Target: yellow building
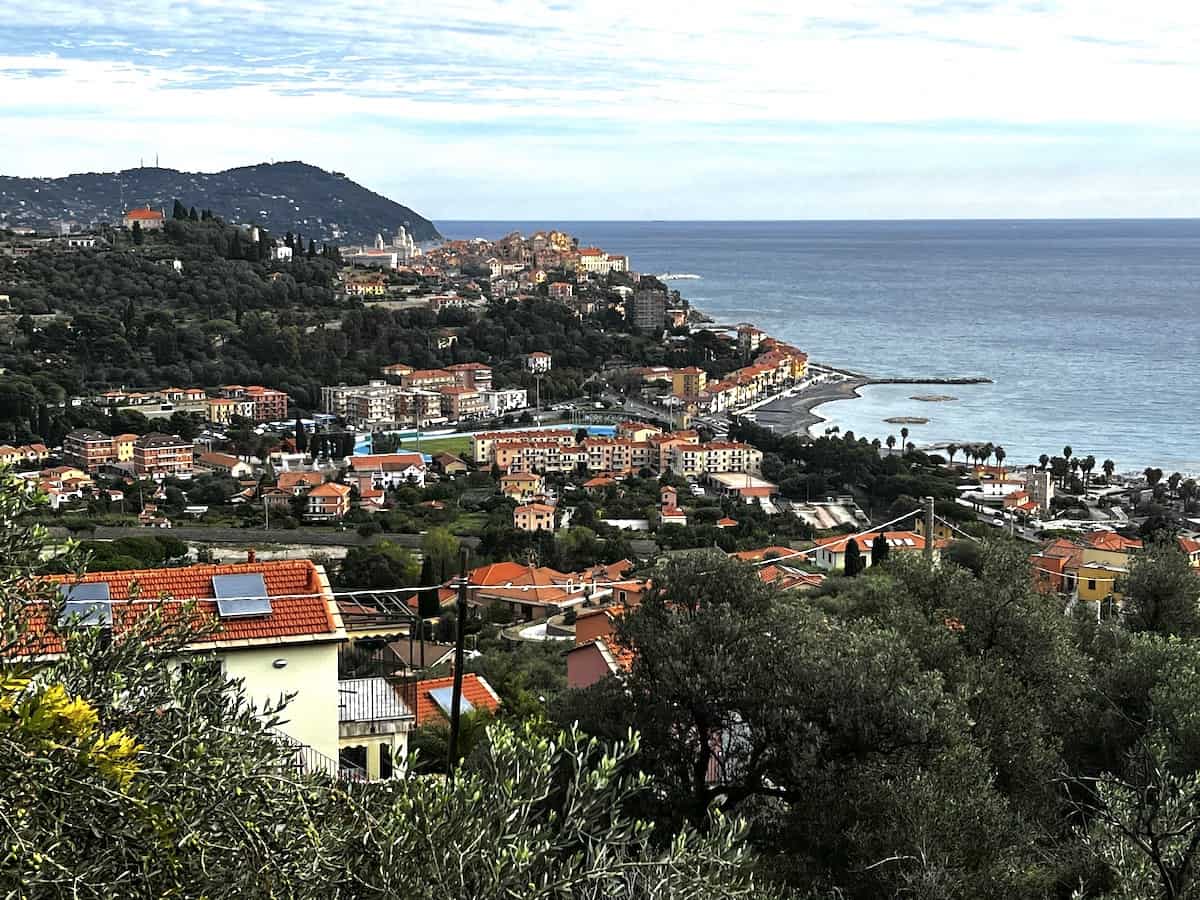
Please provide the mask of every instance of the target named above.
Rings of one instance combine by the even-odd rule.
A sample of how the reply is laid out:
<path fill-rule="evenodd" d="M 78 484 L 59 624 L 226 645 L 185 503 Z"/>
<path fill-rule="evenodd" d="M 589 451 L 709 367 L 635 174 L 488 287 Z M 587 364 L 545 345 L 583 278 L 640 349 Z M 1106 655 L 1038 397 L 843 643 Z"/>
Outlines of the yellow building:
<path fill-rule="evenodd" d="M 542 531 L 555 531 L 555 507 L 542 503 L 532 503 L 517 507 L 514 511 L 514 528 L 523 531 L 531 532 Z"/>
<path fill-rule="evenodd" d="M 705 371 L 695 366 L 692 366 L 671 371 L 672 389 L 673 395 L 679 397 L 696 397 L 704 390 L 707 383 L 707 375 Z"/>
<path fill-rule="evenodd" d="M 123 434 L 113 437 L 113 447 L 117 462 L 132 462 L 134 455 L 134 446 L 139 436 L 133 434 Z"/>
<path fill-rule="evenodd" d="M 1078 600 L 1088 602 L 1099 602 L 1110 598 L 1119 603 L 1124 599 L 1120 590 L 1121 582 L 1129 573 L 1128 568 L 1099 562 L 1085 562 L 1076 569 L 1076 587 Z"/>
<path fill-rule="evenodd" d="M 224 398 L 212 398 L 207 400 L 207 418 L 209 422 L 216 424 L 229 424 L 235 414 L 237 404 L 235 400 Z"/>

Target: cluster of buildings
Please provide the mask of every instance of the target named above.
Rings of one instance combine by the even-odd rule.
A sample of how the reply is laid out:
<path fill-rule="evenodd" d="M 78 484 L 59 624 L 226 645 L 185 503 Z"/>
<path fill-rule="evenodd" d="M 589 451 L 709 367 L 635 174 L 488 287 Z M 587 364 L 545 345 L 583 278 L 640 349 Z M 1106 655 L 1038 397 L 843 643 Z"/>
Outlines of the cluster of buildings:
<path fill-rule="evenodd" d="M 703 442 L 695 431 L 670 432 L 642 422 L 622 421 L 613 436 L 579 436 L 570 429 L 532 429 L 477 433 L 472 438 L 472 459 L 478 467 L 493 467 L 501 472 L 501 492 L 520 503 L 514 512 L 514 527 L 524 531 L 555 530 L 560 517 L 553 501 L 546 493 L 544 475 L 548 473 L 588 476 L 582 487 L 587 490 L 599 489 L 641 471 L 672 472 L 694 482 L 704 482 L 719 493 L 749 501 L 771 497 L 779 488 L 759 477 L 762 452 L 747 444 L 727 441 Z M 660 516 L 663 524 L 686 524 L 686 518 L 676 503 L 674 488 L 665 488 Z"/>
<path fill-rule="evenodd" d="M 296 763 L 304 769 L 353 780 L 374 780 L 400 772 L 413 729 L 449 721 L 451 677 L 429 678 L 426 672 L 447 655 L 441 644 L 418 649 L 412 637 L 417 617 L 400 602 L 387 606 L 337 597 L 322 567 L 306 559 L 91 573 L 81 576 L 49 576 L 65 603 L 61 619 L 52 619 L 49 606 L 32 606 L 26 644 L 8 651 L 28 659 L 48 660 L 63 652 L 66 633 L 75 628 L 101 629 L 117 637 L 135 627 L 141 617 L 155 614 L 161 602 L 173 606 L 194 600 L 198 617 L 218 623 L 215 629 L 177 651 L 178 660 L 215 659 L 226 678 L 242 683 L 247 698 L 262 710 L 285 694 L 292 696 L 285 721 L 275 724 L 282 740 L 296 748 Z M 497 712 L 501 699 L 483 676 L 467 673 L 463 675 L 460 711 Z"/>
<path fill-rule="evenodd" d="M 492 379 L 492 367 L 478 362 L 452 365 L 442 369 L 418 370 L 403 364 L 386 365 L 381 372 L 386 377 L 363 385 L 323 386 L 321 392 L 322 411 L 342 418 L 351 426 L 361 428 L 397 428 L 420 427 L 499 416 L 526 408 L 528 404 L 527 391 L 522 388 L 494 389 Z"/>
<path fill-rule="evenodd" d="M 756 354 L 750 364 L 732 371 L 719 379 L 712 379 L 706 370 L 698 366 L 675 368 L 664 366 L 645 367 L 637 370 L 646 385 L 660 384 L 667 388 L 674 403 L 681 405 L 691 414 L 719 414 L 756 403 L 805 378 L 808 370 L 808 355 L 795 347 L 764 335 L 752 326 L 742 325 L 738 327 L 739 345 L 745 355 Z M 744 339 L 753 334 L 755 340 Z"/>
<path fill-rule="evenodd" d="M 167 477 L 189 478 L 193 473 L 194 444 L 177 436 L 154 432 L 140 436 L 128 433 L 112 436 L 93 429 L 75 429 L 64 437 L 62 455 L 65 462 L 90 475 L 106 470 L 121 470 L 136 477 L 161 479 Z"/>
<path fill-rule="evenodd" d="M 1144 549 L 1142 540 L 1125 537 L 1113 531 L 1100 530 L 1087 533 L 1076 539 L 1058 538 L 1049 542 L 1038 552 L 1029 557 L 1035 587 L 1042 592 L 1063 595 L 1075 602 L 1112 603 L 1118 605 L 1123 601 L 1122 581 L 1129 574 L 1132 558 Z M 1179 549 L 1187 555 L 1192 566 L 1200 570 L 1200 541 L 1185 537 L 1177 537 Z"/>
<path fill-rule="evenodd" d="M 350 265 L 389 270 L 396 270 L 413 262 L 421 253 L 412 235 L 402 224 L 388 241 L 382 234 L 377 234 L 372 246 L 343 246 L 338 248 L 344 263 Z"/>
<path fill-rule="evenodd" d="M 179 411 L 199 414 L 211 423 L 228 425 L 236 416 L 259 424 L 287 420 L 289 397 L 285 392 L 259 385 L 223 385 L 212 394 L 204 388 L 185 388 L 171 387 L 149 391 L 110 390 L 88 400 L 98 406 L 109 410 L 132 409 L 148 415 L 167 415 Z"/>

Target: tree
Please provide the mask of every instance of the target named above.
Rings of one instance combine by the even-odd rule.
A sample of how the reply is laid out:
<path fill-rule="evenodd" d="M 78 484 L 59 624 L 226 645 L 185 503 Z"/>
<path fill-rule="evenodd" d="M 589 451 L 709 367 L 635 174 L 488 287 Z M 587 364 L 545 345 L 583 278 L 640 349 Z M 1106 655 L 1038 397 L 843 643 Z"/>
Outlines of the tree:
<path fill-rule="evenodd" d="M 1039 464 L 1040 468 L 1044 471 L 1047 467 L 1050 461 L 1050 457 L 1044 453 L 1039 456 Z"/>
<path fill-rule="evenodd" d="M 951 466 L 953 463 L 954 457 L 960 448 L 957 444 L 951 443 L 946 446 L 947 453 Z"/>
<path fill-rule="evenodd" d="M 893 435 L 889 435 L 886 439 L 886 444 L 889 450 L 889 452 L 892 451 L 895 446 L 896 442 L 896 437 Z"/>
<path fill-rule="evenodd" d="M 1101 466 L 1105 476 L 1106 483 L 1110 483 L 1115 470 L 1115 462 L 1111 459 L 1105 459 Z"/>
<path fill-rule="evenodd" d="M 1129 574 L 1123 585 L 1127 625 L 1133 632 L 1145 631 L 1185 638 L 1200 637 L 1200 576 L 1190 565 L 1188 558 L 1172 540 L 1149 544 L 1143 552 L 1133 557 Z"/>
<path fill-rule="evenodd" d="M 315 240 L 310 238 L 306 254 L 308 259 L 314 259 L 317 255 Z"/>
<path fill-rule="evenodd" d="M 445 582 L 454 574 L 458 574 L 459 564 L 459 554 L 460 542 L 448 529 L 441 527 L 429 529 L 422 541 L 421 550 L 422 555 L 431 558 L 440 582 Z"/>
<path fill-rule="evenodd" d="M 424 620 L 435 618 L 440 614 L 439 590 L 436 586 L 438 582 L 433 560 L 430 556 L 423 556 L 419 581 L 422 588 L 418 596 L 418 614 Z"/>
<path fill-rule="evenodd" d="M 909 433 L 909 429 L 906 427 L 902 427 L 900 430 L 901 441 L 902 447 L 906 445 Z"/>
<path fill-rule="evenodd" d="M 1090 483 L 1090 475 L 1096 464 L 1096 460 L 1093 455 L 1089 455 L 1081 462 L 1080 467 L 1084 475 L 1084 486 L 1086 491 Z"/>
<path fill-rule="evenodd" d="M 872 543 L 872 566 L 877 566 L 887 561 L 889 554 L 889 548 L 886 537 L 883 532 L 878 532 L 875 536 Z"/>
<path fill-rule="evenodd" d="M 138 246 L 142 245 L 144 242 L 144 233 L 140 222 L 136 221 L 133 224 L 131 231 L 133 243 Z"/>
<path fill-rule="evenodd" d="M 857 539 L 852 538 L 847 540 L 844 555 L 844 572 L 847 577 L 853 577 L 859 574 L 865 567 L 865 561 L 859 548 Z"/>
<path fill-rule="evenodd" d="M 1073 456 L 1073 450 L 1070 445 L 1066 445 L 1063 449 L 1063 459 L 1069 462 Z"/>
<path fill-rule="evenodd" d="M 188 212 L 188 219 L 193 222 L 199 221 L 199 217 L 196 209 L 193 205 Z"/>
<path fill-rule="evenodd" d="M 999 467 L 1003 470 L 1003 463 L 1007 455 L 1006 452 L 1002 446 L 998 446 L 993 450 L 996 460 L 998 468 Z"/>
<path fill-rule="evenodd" d="M 188 212 L 187 210 L 179 199 L 174 199 L 172 218 L 176 220 L 186 220 L 188 217 Z"/>
<path fill-rule="evenodd" d="M 308 437 L 301 417 L 297 416 L 295 424 L 295 440 L 297 452 L 302 453 L 306 452 L 308 444 Z"/>

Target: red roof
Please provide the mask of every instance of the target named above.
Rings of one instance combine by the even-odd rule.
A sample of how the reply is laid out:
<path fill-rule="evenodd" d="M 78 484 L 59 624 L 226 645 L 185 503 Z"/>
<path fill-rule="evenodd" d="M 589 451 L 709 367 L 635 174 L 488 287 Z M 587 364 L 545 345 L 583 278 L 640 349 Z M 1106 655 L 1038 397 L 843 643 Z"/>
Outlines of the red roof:
<path fill-rule="evenodd" d="M 372 455 L 359 455 L 351 457 L 351 468 L 360 471 L 402 471 L 410 467 L 425 468 L 424 459 L 420 453 L 411 452 L 409 453 L 396 453 Z"/>
<path fill-rule="evenodd" d="M 1082 543 L 1093 549 L 1115 552 L 1125 552 L 1129 550 L 1141 550 L 1143 546 L 1142 540 L 1126 538 L 1114 532 L 1104 531 L 1086 533 L 1081 539 Z"/>
<path fill-rule="evenodd" d="M 447 720 L 441 709 L 431 696 L 431 691 L 441 688 L 453 688 L 453 675 L 441 678 L 419 681 L 416 686 L 416 722 L 418 726 L 434 722 L 446 722 Z M 500 699 L 492 687 L 482 676 L 472 673 L 464 673 L 462 680 L 462 697 L 477 710 L 483 710 L 494 714 L 500 706 Z"/>
<path fill-rule="evenodd" d="M 333 598 L 321 584 L 317 568 L 310 560 L 289 560 L 225 565 L 195 565 L 187 567 L 88 573 L 81 577 L 59 575 L 48 576 L 41 580 L 59 584 L 107 582 L 113 605 L 113 631 L 118 635 L 140 617 L 155 609 L 160 598 L 168 601 L 163 614 L 168 618 L 179 617 L 183 604 L 170 602 L 198 599 L 199 624 L 218 617 L 211 578 L 217 575 L 261 574 L 271 601 L 271 612 L 266 615 L 223 619 L 217 632 L 203 638 L 200 644 L 304 638 L 340 639 L 342 635 L 331 608 Z M 45 607 L 34 607 L 30 617 L 30 633 L 41 638 L 40 653 L 60 652 L 62 647 L 59 635 L 48 627 Z"/>
<path fill-rule="evenodd" d="M 125 214 L 125 218 L 137 220 L 160 220 L 164 218 L 163 212 L 153 210 L 147 207 L 134 209 L 129 211 Z"/>

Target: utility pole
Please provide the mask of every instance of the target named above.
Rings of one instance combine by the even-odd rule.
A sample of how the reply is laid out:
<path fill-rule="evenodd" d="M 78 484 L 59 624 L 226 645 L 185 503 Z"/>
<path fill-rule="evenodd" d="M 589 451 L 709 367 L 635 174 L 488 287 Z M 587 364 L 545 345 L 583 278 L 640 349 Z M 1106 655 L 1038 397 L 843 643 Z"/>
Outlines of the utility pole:
<path fill-rule="evenodd" d="M 925 540 L 924 555 L 926 560 L 932 562 L 933 558 L 934 542 L 933 538 L 934 520 L 934 499 L 931 495 L 925 498 L 924 522 L 925 528 Z"/>
<path fill-rule="evenodd" d="M 456 608 L 457 614 L 453 681 L 450 716 L 449 757 L 447 761 L 447 773 L 449 778 L 453 780 L 458 757 L 458 745 L 460 730 L 460 713 L 465 645 L 465 633 L 467 617 L 468 577 L 468 565 L 469 549 L 465 546 L 460 549 L 460 582 Z"/>

